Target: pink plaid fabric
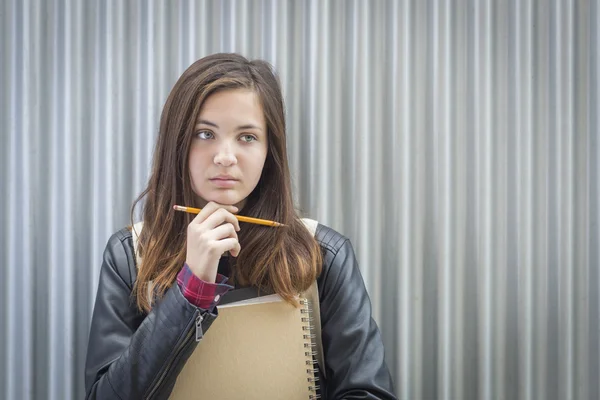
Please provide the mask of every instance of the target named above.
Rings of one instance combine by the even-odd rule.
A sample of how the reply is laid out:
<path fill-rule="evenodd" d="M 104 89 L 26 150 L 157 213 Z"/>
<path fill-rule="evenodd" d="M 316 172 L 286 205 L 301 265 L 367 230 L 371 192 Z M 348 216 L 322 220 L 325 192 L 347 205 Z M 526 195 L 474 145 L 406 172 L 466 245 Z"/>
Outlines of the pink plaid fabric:
<path fill-rule="evenodd" d="M 177 277 L 178 284 L 185 298 L 195 306 L 207 310 L 211 313 L 223 295 L 234 287 L 226 284 L 228 279 L 225 275 L 217 274 L 216 283 L 212 283 L 206 282 L 195 276 L 186 262 Z"/>

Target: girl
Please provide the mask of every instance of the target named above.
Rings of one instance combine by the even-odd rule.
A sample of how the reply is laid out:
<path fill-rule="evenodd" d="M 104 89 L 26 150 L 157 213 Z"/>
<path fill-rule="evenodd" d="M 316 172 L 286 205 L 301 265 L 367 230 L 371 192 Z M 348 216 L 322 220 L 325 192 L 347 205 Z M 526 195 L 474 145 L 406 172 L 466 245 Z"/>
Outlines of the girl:
<path fill-rule="evenodd" d="M 271 67 L 265 61 L 250 61 L 237 54 L 216 54 L 197 61 L 185 71 L 173 88 L 164 107 L 148 186 L 132 206 L 144 199 L 143 224 L 138 243 L 138 252 L 144 265 L 136 265 L 131 228 L 120 230 L 109 239 L 104 256 L 91 326 L 86 363 L 86 391 L 88 399 L 160 399 L 169 397 L 179 373 L 198 343 L 190 333 L 195 328 L 205 335 L 218 315 L 218 303 L 232 288 L 253 286 L 276 293 L 291 303 L 317 279 L 320 304 L 321 332 L 325 371 L 320 371 L 321 397 L 328 399 L 395 399 L 379 331 L 371 316 L 370 302 L 349 240 L 328 227 L 318 225 L 315 237 L 308 231 L 294 210 L 286 150 L 284 106 L 280 85 Z M 273 228 L 250 224 L 240 226 L 235 213 L 284 223 L 286 228 Z M 197 216 L 174 211 L 175 204 L 203 208 Z"/>

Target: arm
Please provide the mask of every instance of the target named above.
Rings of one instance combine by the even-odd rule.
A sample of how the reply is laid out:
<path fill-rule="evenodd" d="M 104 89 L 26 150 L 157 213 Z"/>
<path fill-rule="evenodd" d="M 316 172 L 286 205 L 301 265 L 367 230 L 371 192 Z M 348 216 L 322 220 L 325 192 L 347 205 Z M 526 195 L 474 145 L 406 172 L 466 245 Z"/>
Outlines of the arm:
<path fill-rule="evenodd" d="M 384 348 L 379 330 L 371 315 L 371 305 L 350 241 L 337 234 L 333 235 L 329 234 L 324 235 L 329 239 L 323 244 L 324 252 L 324 269 L 319 281 L 323 349 L 327 374 L 325 389 L 327 399 L 396 399 L 390 374 L 384 360 Z"/>
<path fill-rule="evenodd" d="M 112 236 L 106 247 L 92 320 L 86 362 L 86 399 L 106 399 L 155 398 L 170 393 L 176 377 L 196 346 L 196 322 L 200 334 L 206 331 L 217 316 L 194 306 L 185 299 L 176 282 L 146 317 L 140 314 L 131 295 L 135 265 L 132 257 L 131 244 L 130 235 L 123 230 Z"/>

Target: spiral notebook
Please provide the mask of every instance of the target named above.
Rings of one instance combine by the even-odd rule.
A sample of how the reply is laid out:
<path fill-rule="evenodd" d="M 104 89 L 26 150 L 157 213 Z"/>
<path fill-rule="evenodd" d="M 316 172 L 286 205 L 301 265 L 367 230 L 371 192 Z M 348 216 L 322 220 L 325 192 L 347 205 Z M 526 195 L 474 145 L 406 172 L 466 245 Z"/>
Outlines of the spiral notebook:
<path fill-rule="evenodd" d="M 275 399 L 302 400 L 317 399 L 316 364 L 313 360 L 315 342 L 311 324 L 311 315 L 310 303 L 304 298 L 299 299 L 301 305 L 298 309 L 284 301 L 277 295 L 268 295 L 219 306 L 219 316 L 207 331 L 179 375 L 170 399 L 174 400 L 193 399 L 262 400 Z"/>

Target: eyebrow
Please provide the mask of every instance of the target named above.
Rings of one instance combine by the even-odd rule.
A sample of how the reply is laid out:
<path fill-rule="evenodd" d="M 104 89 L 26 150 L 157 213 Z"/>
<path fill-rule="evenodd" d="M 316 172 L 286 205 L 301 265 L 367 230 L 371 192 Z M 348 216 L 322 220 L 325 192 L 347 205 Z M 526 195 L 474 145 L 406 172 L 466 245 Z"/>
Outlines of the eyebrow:
<path fill-rule="evenodd" d="M 262 130 L 261 128 L 255 125 L 251 124 L 245 124 L 247 125 L 242 125 L 237 127 L 237 130 L 253 129 Z M 197 126 L 198 125 L 202 124 L 211 126 L 216 128 L 219 129 L 218 125 L 212 122 L 207 120 L 202 119 L 197 122 Z"/>

